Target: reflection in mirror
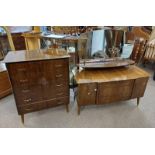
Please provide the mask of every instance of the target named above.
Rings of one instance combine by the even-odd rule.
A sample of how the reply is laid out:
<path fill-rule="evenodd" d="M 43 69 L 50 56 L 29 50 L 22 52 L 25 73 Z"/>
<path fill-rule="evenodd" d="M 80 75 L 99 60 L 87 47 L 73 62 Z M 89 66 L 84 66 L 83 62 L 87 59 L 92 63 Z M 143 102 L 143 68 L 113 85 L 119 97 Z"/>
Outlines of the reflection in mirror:
<path fill-rule="evenodd" d="M 128 51 L 127 52 L 125 55 L 125 58 L 129 58 L 130 55 L 132 51 L 133 46 L 127 46 L 126 41 L 126 33 L 122 30 L 118 30 L 114 29 L 104 28 L 105 29 L 95 30 L 87 33 L 81 34 L 78 42 L 78 46 L 79 58 L 82 59 L 96 59 L 94 60 L 103 59 L 118 57 L 124 56 L 124 52 Z"/>

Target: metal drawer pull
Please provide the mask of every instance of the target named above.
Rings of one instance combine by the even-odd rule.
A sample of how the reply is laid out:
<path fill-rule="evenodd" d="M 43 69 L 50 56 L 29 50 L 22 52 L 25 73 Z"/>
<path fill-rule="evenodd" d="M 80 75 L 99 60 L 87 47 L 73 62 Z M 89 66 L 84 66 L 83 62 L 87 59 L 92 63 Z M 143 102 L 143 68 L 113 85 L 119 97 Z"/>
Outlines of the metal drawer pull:
<path fill-rule="evenodd" d="M 58 75 L 55 76 L 57 77 L 62 77 L 64 75 L 60 74 Z"/>
<path fill-rule="evenodd" d="M 24 93 L 26 93 L 30 91 L 29 89 L 26 89 L 21 91 Z"/>
<path fill-rule="evenodd" d="M 94 91 L 97 91 L 97 89 L 94 89 Z"/>
<path fill-rule="evenodd" d="M 62 67 L 62 64 L 58 64 L 60 65 L 55 65 L 55 67 Z"/>
<path fill-rule="evenodd" d="M 24 110 L 28 110 L 28 111 L 33 109 L 31 108 L 27 108 Z"/>
<path fill-rule="evenodd" d="M 63 85 L 64 84 L 58 84 L 55 86 L 59 87 Z"/>
<path fill-rule="evenodd" d="M 63 102 L 59 102 L 56 104 L 65 104 Z"/>
<path fill-rule="evenodd" d="M 26 69 L 24 68 L 19 68 L 18 71 L 26 71 Z"/>
<path fill-rule="evenodd" d="M 25 99 L 24 102 L 29 102 L 33 99 L 30 98 L 29 99 Z"/>
<path fill-rule="evenodd" d="M 88 92 L 88 96 L 89 95 L 92 93 Z"/>
<path fill-rule="evenodd" d="M 24 80 L 20 80 L 21 83 L 24 83 L 29 81 L 26 79 Z"/>

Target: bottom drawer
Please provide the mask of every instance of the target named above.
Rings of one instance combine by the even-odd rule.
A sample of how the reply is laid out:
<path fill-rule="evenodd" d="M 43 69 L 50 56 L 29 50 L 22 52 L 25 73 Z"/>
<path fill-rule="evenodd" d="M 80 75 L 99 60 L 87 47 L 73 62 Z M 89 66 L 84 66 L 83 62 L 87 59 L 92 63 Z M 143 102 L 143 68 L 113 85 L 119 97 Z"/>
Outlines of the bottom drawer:
<path fill-rule="evenodd" d="M 69 97 L 62 97 L 60 98 L 59 98 L 51 100 L 46 101 L 47 106 L 48 108 L 54 106 L 60 105 L 64 105 L 69 104 Z"/>
<path fill-rule="evenodd" d="M 36 102 L 38 103 L 34 103 L 23 106 L 19 106 L 17 107 L 18 111 L 19 114 L 23 114 L 36 111 L 43 109 L 47 108 L 46 107 L 46 103 L 44 102 Z"/>
<path fill-rule="evenodd" d="M 55 106 L 69 104 L 69 97 L 62 97 L 60 98 L 54 99 L 42 101 L 43 102 L 37 102 L 26 105 L 20 106 L 17 107 L 18 111 L 19 114 L 23 114 L 31 112 L 37 111 L 48 108 Z"/>

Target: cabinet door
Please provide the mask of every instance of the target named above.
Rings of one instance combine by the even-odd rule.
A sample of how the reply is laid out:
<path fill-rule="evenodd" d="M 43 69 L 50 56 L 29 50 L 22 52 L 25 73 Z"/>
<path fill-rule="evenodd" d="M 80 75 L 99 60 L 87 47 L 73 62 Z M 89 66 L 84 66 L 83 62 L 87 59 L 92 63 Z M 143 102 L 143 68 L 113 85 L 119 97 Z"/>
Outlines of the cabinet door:
<path fill-rule="evenodd" d="M 129 80 L 127 81 L 123 81 L 103 83 L 99 83 L 98 86 L 98 104 L 109 103 L 123 100 L 127 100 L 131 98 L 132 92 L 134 81 L 135 80 Z"/>
<path fill-rule="evenodd" d="M 79 84 L 78 87 L 78 92 L 77 101 L 79 105 L 95 104 L 96 104 L 96 100 L 97 88 L 97 84 L 95 83 L 89 84 L 89 83 L 87 84 Z"/>

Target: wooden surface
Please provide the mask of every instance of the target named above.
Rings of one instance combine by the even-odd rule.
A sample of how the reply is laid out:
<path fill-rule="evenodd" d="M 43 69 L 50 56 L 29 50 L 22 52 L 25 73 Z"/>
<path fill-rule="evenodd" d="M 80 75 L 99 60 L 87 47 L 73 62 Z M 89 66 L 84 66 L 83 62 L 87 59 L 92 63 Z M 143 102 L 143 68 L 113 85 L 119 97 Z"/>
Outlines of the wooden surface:
<path fill-rule="evenodd" d="M 90 63 L 81 63 L 77 66 L 84 68 L 113 68 L 131 65 L 135 64 L 134 63 L 134 61 L 127 59 L 124 59 L 120 60 L 116 60 L 110 61 L 100 62 L 94 63 L 96 62 Z"/>
<path fill-rule="evenodd" d="M 48 49 L 50 50 L 44 49 L 46 50 L 42 50 L 26 51 L 27 50 L 19 51 L 10 51 L 7 55 L 4 60 L 5 63 L 22 62 L 31 61 L 46 60 L 55 59 L 64 58 L 68 58 L 69 56 L 66 51 L 61 51 L 57 49 Z"/>
<path fill-rule="evenodd" d="M 40 49 L 40 41 L 41 35 L 40 37 L 40 32 L 38 33 L 23 33 L 23 35 L 21 36 L 23 36 L 25 40 L 26 50 L 36 50 Z"/>
<path fill-rule="evenodd" d="M 76 81 L 78 84 L 77 94 L 78 114 L 80 114 L 80 107 L 83 106 L 91 104 L 97 104 L 97 105 L 116 102 L 121 101 L 137 98 L 137 105 L 139 104 L 139 100 L 144 94 L 149 76 L 149 74 L 141 69 L 135 66 L 128 66 L 130 67 L 125 67 L 112 69 L 84 70 L 80 71 L 75 77 Z"/>
<path fill-rule="evenodd" d="M 20 62 L 19 60 L 15 63 L 16 62 L 10 63 L 12 62 L 7 63 L 7 67 L 12 85 L 18 112 L 22 117 L 22 121 L 24 121 L 24 117 L 23 115 L 27 113 L 44 109 L 49 108 L 54 106 L 65 105 L 66 107 L 67 112 L 68 110 L 69 98 L 69 60 L 68 56 L 63 56 L 61 55 L 60 57 L 56 56 L 57 59 L 53 58 L 52 57 L 51 55 L 49 59 L 44 57 L 37 59 L 35 55 L 35 61 L 27 61 L 29 60 L 33 60 L 29 58 L 24 61 Z M 23 53 L 20 50 L 19 53 Z M 36 52 L 31 52 L 34 53 Z"/>
<path fill-rule="evenodd" d="M 6 64 L 0 63 L 0 98 L 4 97 L 8 95 L 12 92 L 12 90 L 10 82 L 7 71 L 5 65 Z"/>
<path fill-rule="evenodd" d="M 78 84 L 82 83 L 86 83 L 101 82 L 119 81 L 124 80 L 129 80 L 143 77 L 147 77 L 150 75 L 145 71 L 136 66 L 132 65 L 133 66 L 117 68 L 107 69 L 101 69 L 87 70 L 83 70 L 77 73 L 75 77 L 76 80 Z"/>

